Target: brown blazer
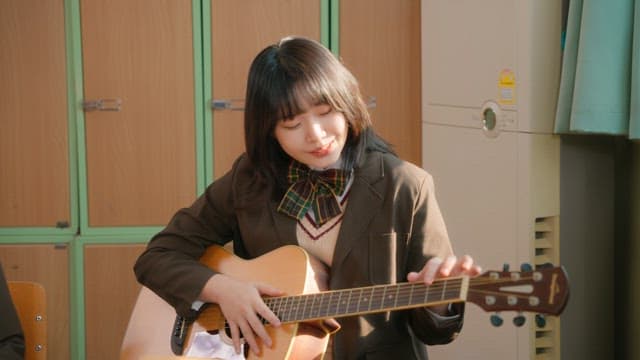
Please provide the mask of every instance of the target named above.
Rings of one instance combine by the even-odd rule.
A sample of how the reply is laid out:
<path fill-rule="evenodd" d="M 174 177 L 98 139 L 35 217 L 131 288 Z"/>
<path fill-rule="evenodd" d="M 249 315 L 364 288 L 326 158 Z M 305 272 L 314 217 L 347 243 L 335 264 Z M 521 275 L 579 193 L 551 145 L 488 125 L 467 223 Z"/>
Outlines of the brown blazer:
<path fill-rule="evenodd" d="M 453 252 L 435 196 L 432 178 L 427 172 L 390 154 L 373 152 L 365 154 L 354 170 L 354 179 L 337 241 L 331 269 L 330 289 L 339 289 L 406 281 L 407 272 L 419 270 L 431 256 L 447 256 Z M 202 196 L 190 207 L 178 211 L 166 228 L 154 237 L 135 265 L 135 271 L 139 281 L 170 303 L 183 316 L 189 316 L 191 305 L 214 272 L 196 261 L 209 245 L 234 241 L 234 252 L 246 258 L 257 257 L 283 245 L 296 244 L 296 220 L 276 211 L 279 200 L 273 196 L 273 188 L 257 181 L 247 158 L 244 154 L 235 163 L 230 171 L 210 185 Z M 373 359 L 394 357 L 400 359 L 427 359 L 424 344 L 441 344 L 450 342 L 461 329 L 463 306 L 455 306 L 452 316 L 444 317 L 435 315 L 424 308 L 344 318 L 338 320 L 342 327 L 334 339 L 334 359 Z"/>

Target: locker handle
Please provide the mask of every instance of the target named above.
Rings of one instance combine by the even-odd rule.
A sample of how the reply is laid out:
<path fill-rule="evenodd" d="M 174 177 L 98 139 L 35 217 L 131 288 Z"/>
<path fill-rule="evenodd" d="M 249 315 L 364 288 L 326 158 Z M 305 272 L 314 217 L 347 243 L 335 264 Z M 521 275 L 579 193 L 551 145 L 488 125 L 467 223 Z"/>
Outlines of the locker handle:
<path fill-rule="evenodd" d="M 220 111 L 223 110 L 240 111 L 244 110 L 244 105 L 242 99 L 215 99 L 211 100 L 211 109 Z M 374 96 L 368 96 L 366 103 L 367 108 L 377 108 L 377 98 Z"/>
<path fill-rule="evenodd" d="M 121 111 L 122 100 L 119 98 L 115 98 L 113 99 L 103 99 L 89 100 L 83 101 L 82 105 L 84 111 Z"/>
<path fill-rule="evenodd" d="M 211 106 L 212 110 L 223 110 L 240 111 L 244 110 L 244 104 L 242 99 L 213 99 L 211 102 Z"/>

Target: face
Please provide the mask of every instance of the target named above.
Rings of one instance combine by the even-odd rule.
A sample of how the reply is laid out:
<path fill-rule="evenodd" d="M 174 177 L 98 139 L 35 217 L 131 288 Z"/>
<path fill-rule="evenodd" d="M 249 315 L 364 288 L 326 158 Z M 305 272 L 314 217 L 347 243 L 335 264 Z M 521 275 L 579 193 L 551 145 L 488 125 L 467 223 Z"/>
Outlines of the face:
<path fill-rule="evenodd" d="M 327 168 L 338 161 L 348 135 L 347 123 L 342 113 L 336 112 L 327 104 L 321 104 L 312 107 L 307 111 L 296 116 L 292 119 L 279 120 L 274 131 L 274 135 L 284 151 L 292 158 L 314 169 L 322 169 Z"/>

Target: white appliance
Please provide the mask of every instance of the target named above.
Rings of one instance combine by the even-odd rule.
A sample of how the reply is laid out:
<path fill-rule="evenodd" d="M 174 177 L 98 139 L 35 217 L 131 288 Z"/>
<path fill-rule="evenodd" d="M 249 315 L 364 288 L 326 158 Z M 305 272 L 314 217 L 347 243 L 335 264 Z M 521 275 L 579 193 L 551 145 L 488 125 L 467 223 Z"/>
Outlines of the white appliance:
<path fill-rule="evenodd" d="M 512 270 L 519 270 L 521 263 L 538 264 L 559 262 L 559 224 L 560 138 L 552 134 L 561 62 L 561 30 L 562 2 L 557 0 L 422 0 L 423 165 L 434 177 L 437 195 L 456 254 L 470 254 L 486 270 L 502 270 L 506 262 Z M 504 322 L 499 328 L 490 323 L 491 315 L 473 304 L 467 304 L 464 329 L 451 345 L 429 347 L 430 360 L 475 359 L 560 359 L 560 331 L 558 318 L 548 317 L 545 327 L 537 328 L 532 314 L 525 314 L 526 324 L 517 328 L 511 321 L 518 313 L 499 313 Z"/>

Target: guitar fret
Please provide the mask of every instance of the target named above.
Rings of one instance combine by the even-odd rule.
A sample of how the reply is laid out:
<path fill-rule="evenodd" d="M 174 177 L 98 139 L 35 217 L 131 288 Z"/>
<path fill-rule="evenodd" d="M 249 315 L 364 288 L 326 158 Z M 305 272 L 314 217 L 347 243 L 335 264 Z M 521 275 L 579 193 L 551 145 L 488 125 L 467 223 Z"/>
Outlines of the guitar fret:
<path fill-rule="evenodd" d="M 318 317 L 320 317 L 320 313 L 322 310 L 322 301 L 324 297 L 325 296 L 319 295 L 320 297 L 320 303 L 318 305 L 318 311 L 316 313 Z"/>
<path fill-rule="evenodd" d="M 425 295 L 423 301 L 423 303 L 427 303 L 428 301 L 428 300 L 430 293 L 430 289 L 431 287 L 429 286 L 425 286 Z"/>
<path fill-rule="evenodd" d="M 339 294 L 338 302 L 335 313 L 337 314 L 341 313 L 339 309 L 339 307 L 342 301 L 342 296 L 344 293 L 344 291 L 340 291 Z"/>
<path fill-rule="evenodd" d="M 279 304 L 281 301 L 281 299 L 277 298 L 270 298 L 266 300 L 265 301 L 265 302 L 270 309 L 280 318 L 280 311 Z"/>
<path fill-rule="evenodd" d="M 290 318 L 290 316 L 289 309 L 287 309 L 287 305 L 288 303 L 289 297 L 284 297 L 282 302 L 281 300 L 280 303 L 281 307 L 279 312 L 279 317 L 282 322 L 287 322 Z"/>
<path fill-rule="evenodd" d="M 414 286 L 411 286 L 410 288 L 409 295 L 408 304 L 412 304 L 412 300 L 413 294 Z"/>
<path fill-rule="evenodd" d="M 362 289 L 360 289 L 360 288 L 355 290 L 359 292 L 358 296 L 357 294 L 356 297 L 355 301 L 356 300 L 354 304 L 355 308 L 352 312 L 356 313 L 360 312 L 360 303 L 362 299 Z"/>
<path fill-rule="evenodd" d="M 329 296 L 329 299 L 327 304 L 326 307 L 325 311 L 324 316 L 329 316 L 331 308 L 333 301 L 333 299 L 335 292 L 331 292 Z"/>
<path fill-rule="evenodd" d="M 380 309 L 384 308 L 384 303 L 386 299 L 386 291 L 388 287 L 389 286 L 384 286 L 382 287 L 383 291 L 381 298 L 380 307 L 379 307 Z"/>
<path fill-rule="evenodd" d="M 397 285 L 395 294 L 394 299 L 394 307 L 397 307 L 398 295 L 400 287 L 399 285 L 398 287 Z"/>
<path fill-rule="evenodd" d="M 277 298 L 268 298 L 268 305 L 276 314 L 282 322 L 292 322 L 348 315 L 352 315 L 386 309 L 390 310 L 443 301 L 458 298 L 462 279 L 454 279 L 452 280 L 440 280 L 429 286 L 422 283 L 404 283 L 389 285 L 365 287 L 339 290 L 310 294 Z M 418 296 L 423 292 L 424 296 Z"/>
<path fill-rule="evenodd" d="M 299 314 L 300 310 L 302 297 L 300 296 L 296 296 L 295 303 L 295 319 L 302 319 L 302 318 Z"/>
<path fill-rule="evenodd" d="M 303 319 L 306 318 L 305 315 L 305 313 L 307 309 L 307 304 L 309 296 L 310 295 L 305 295 L 304 297 L 303 295 L 304 301 L 304 305 L 301 307 L 303 307 L 302 316 Z"/>
<path fill-rule="evenodd" d="M 400 299 L 400 304 L 401 306 L 405 306 L 409 304 L 409 296 L 411 292 L 411 289 L 412 285 L 410 284 L 402 284 L 399 297 Z"/>
<path fill-rule="evenodd" d="M 310 295 L 311 303 L 310 307 L 309 308 L 309 315 L 306 317 L 310 318 L 314 318 L 315 317 L 313 313 L 314 309 L 315 309 L 315 305 L 317 296 L 313 295 Z"/>
<path fill-rule="evenodd" d="M 372 288 L 371 295 L 371 300 L 369 306 L 369 310 L 380 309 L 380 302 L 382 299 L 380 296 L 379 291 L 382 288 L 378 287 L 374 287 L 376 288 Z"/>
<path fill-rule="evenodd" d="M 443 283 L 443 288 L 441 298 L 441 300 L 444 300 L 446 291 L 447 281 L 448 280 L 444 280 Z"/>

